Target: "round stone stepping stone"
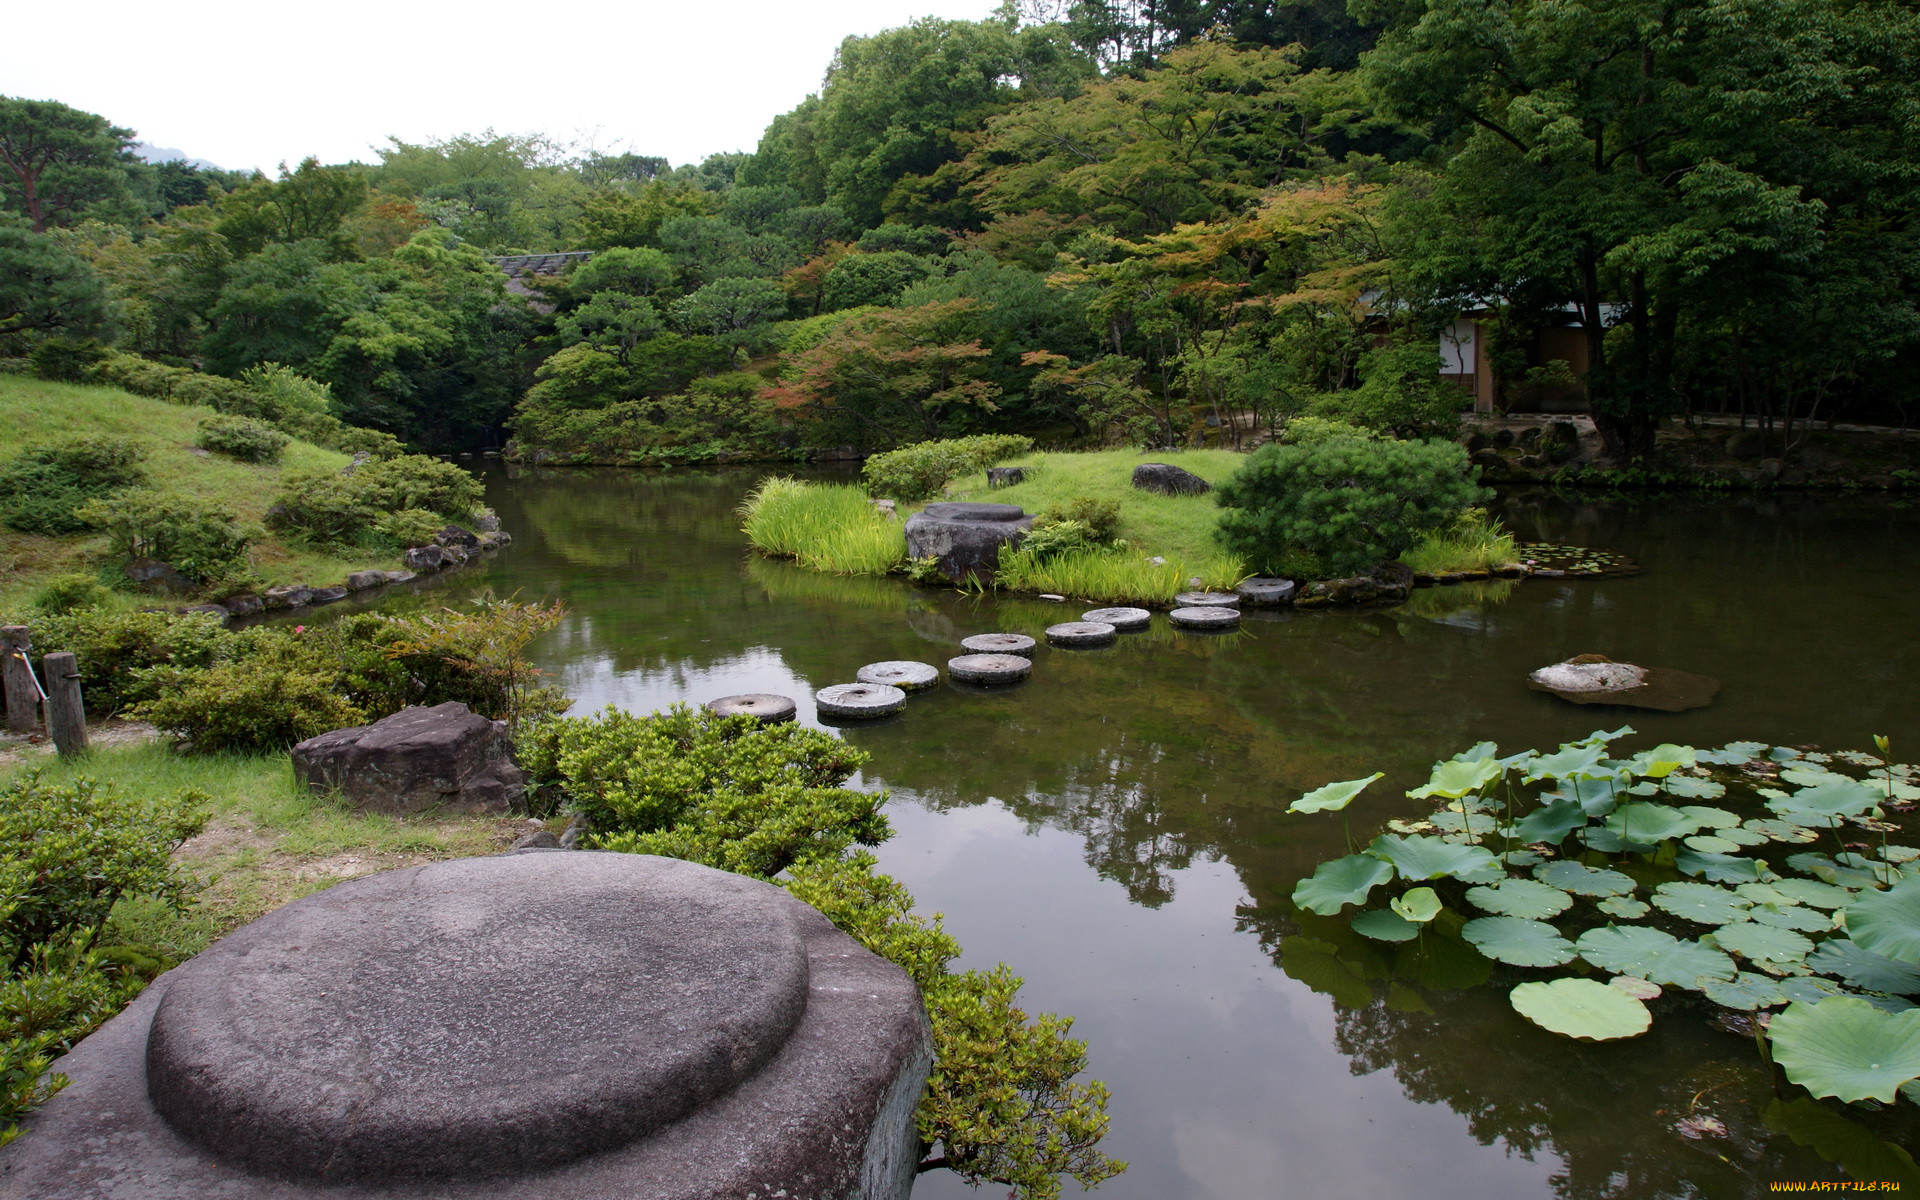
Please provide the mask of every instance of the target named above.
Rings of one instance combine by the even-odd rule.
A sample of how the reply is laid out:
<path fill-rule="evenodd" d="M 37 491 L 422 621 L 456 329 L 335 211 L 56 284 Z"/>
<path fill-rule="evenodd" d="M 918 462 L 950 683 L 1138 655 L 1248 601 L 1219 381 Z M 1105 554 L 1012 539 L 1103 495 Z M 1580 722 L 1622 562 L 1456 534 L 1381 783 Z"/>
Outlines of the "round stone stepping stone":
<path fill-rule="evenodd" d="M 1175 598 L 1175 604 L 1180 607 L 1236 607 L 1242 602 L 1239 594 L 1203 591 L 1179 593 Z"/>
<path fill-rule="evenodd" d="M 1025 635 L 999 633 L 976 635 L 961 640 L 962 647 L 979 655 L 1026 655 L 1034 649 L 1037 643 L 1035 639 Z"/>
<path fill-rule="evenodd" d="M 1235 588 L 1244 605 L 1259 607 L 1275 607 L 1291 604 L 1297 589 L 1296 581 L 1270 577 L 1254 577 L 1243 581 Z"/>
<path fill-rule="evenodd" d="M 1011 654 L 991 653 L 977 653 L 953 658 L 947 664 L 949 674 L 953 679 L 975 683 L 1010 683 L 1026 678 L 1033 668 L 1030 659 Z"/>
<path fill-rule="evenodd" d="M 1169 613 L 1169 620 L 1176 626 L 1184 628 L 1209 630 L 1234 628 L 1240 620 L 1240 614 L 1236 608 L 1215 605 L 1176 608 Z"/>
<path fill-rule="evenodd" d="M 742 694 L 718 698 L 707 703 L 705 707 L 715 715 L 723 717 L 745 714 L 755 716 L 764 724 L 772 724 L 794 719 L 796 712 L 796 702 L 790 698 L 775 694 Z"/>
<path fill-rule="evenodd" d="M 1132 632 L 1147 629 L 1151 621 L 1150 610 L 1132 607 L 1108 607 L 1088 611 L 1082 614 L 1082 621 L 1110 624 L 1119 632 Z"/>
<path fill-rule="evenodd" d="M 856 683 L 830 686 L 815 693 L 816 706 L 821 714 L 846 718 L 876 718 L 898 712 L 906 703 L 906 693 L 898 687 L 871 683 Z"/>
<path fill-rule="evenodd" d="M 1081 621 L 1057 624 L 1047 628 L 1045 632 L 1050 644 L 1071 647 L 1090 647 L 1110 644 L 1117 639 L 1117 630 L 1114 625 L 1107 622 Z"/>
<path fill-rule="evenodd" d="M 933 686 L 939 678 L 937 669 L 929 664 L 908 660 L 889 660 L 864 666 L 856 674 L 856 679 L 862 683 L 892 686 L 908 692 L 924 689 Z"/>

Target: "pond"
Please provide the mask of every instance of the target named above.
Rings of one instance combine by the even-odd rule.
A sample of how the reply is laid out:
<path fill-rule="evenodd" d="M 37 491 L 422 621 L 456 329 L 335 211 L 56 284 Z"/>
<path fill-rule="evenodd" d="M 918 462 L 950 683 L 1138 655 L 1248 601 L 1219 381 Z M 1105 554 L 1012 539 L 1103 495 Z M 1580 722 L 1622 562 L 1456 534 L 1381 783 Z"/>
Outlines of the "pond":
<path fill-rule="evenodd" d="M 1133 1165 L 1097 1193 L 1110 1198 L 1760 1196 L 1770 1180 L 1843 1179 L 1840 1169 L 1766 1124 L 1770 1095 L 1751 1040 L 1716 1029 L 1705 1009 L 1662 1018 L 1645 1039 L 1590 1046 L 1553 1037 L 1517 1016 L 1482 965 L 1405 954 L 1397 961 L 1294 933 L 1283 903 L 1297 879 L 1344 849 L 1338 818 L 1283 813 L 1303 790 L 1381 770 L 1388 777 L 1351 810 L 1356 832 L 1427 807 L 1399 797 L 1437 761 L 1486 738 L 1511 753 L 1631 722 L 1634 748 L 1664 740 L 1708 746 L 1736 739 L 1866 748 L 1880 732 L 1910 761 L 1919 735 L 1920 510 L 1866 500 L 1803 498 L 1566 498 L 1543 493 L 1502 497 L 1500 515 L 1525 538 L 1623 551 L 1645 568 L 1633 577 L 1507 582 L 1420 591 L 1409 605 L 1386 611 L 1255 614 L 1227 637 L 1151 630 L 1099 651 L 1040 650 L 1030 683 L 990 694 L 939 687 L 893 719 L 843 730 L 873 757 L 862 786 L 890 789 L 895 836 L 879 858 L 967 947 L 966 966 L 1005 961 L 1027 979 L 1027 1007 L 1070 1014 L 1113 1098 L 1107 1151 Z M 964 595 L 887 580 L 830 578 L 751 556 L 734 509 L 761 472 L 491 472 L 487 491 L 514 545 L 422 594 L 436 602 L 480 590 L 566 602 L 570 614 L 538 655 L 583 712 L 609 703 L 637 711 L 746 691 L 790 694 L 813 723 L 812 693 L 879 659 L 944 662 L 969 633 L 1040 630 L 1092 606 Z M 1583 651 L 1717 677 L 1725 688 L 1711 708 L 1679 715 L 1576 707 L 1526 688 L 1527 671 Z M 976 1196 L 944 1171 L 921 1179 L 920 1198 Z M 1687 1116 L 1717 1117 L 1729 1134 L 1689 1140 L 1676 1127 Z M 1877 1136 L 1912 1145 L 1920 1131 L 1886 1112 Z"/>

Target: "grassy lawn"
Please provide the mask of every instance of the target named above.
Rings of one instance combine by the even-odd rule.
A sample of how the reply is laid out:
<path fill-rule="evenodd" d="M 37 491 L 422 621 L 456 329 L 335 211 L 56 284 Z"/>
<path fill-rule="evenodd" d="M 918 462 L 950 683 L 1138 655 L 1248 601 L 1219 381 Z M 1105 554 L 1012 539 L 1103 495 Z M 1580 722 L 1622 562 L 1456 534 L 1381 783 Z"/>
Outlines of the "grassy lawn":
<path fill-rule="evenodd" d="M 6 430 L 2 459 L 20 448 L 83 435 L 125 436 L 144 443 L 149 455 L 143 465 L 155 487 L 221 502 L 242 519 L 258 524 L 274 501 L 283 472 L 297 469 L 338 470 L 350 461 L 349 456 L 294 439 L 278 465 L 256 465 L 195 451 L 198 422 L 214 412 L 207 407 L 175 405 L 112 388 L 51 382 L 18 375 L 0 374 L 0 429 Z M 0 527 L 0 611 L 21 611 L 29 597 L 53 575 L 96 570 L 107 547 L 104 538 L 85 536 L 54 538 L 31 535 Z M 348 559 L 294 546 L 267 534 L 250 551 L 254 567 L 267 583 L 304 582 L 319 586 L 337 583 L 352 570 L 399 567 L 398 559 L 362 553 Z"/>
<path fill-rule="evenodd" d="M 101 942 L 151 947 L 169 960 L 181 961 L 226 932 L 278 906 L 348 878 L 429 861 L 499 852 L 528 828 L 523 818 L 425 815 L 408 818 L 354 814 L 330 798 L 313 794 L 295 784 L 288 755 L 181 755 L 158 741 L 99 748 L 77 765 L 40 751 L 0 767 L 0 787 L 37 766 L 52 780 L 85 774 L 136 796 L 167 796 L 191 787 L 208 794 L 211 817 L 205 831 L 183 846 L 177 856 L 191 874 L 209 882 L 196 905 L 182 916 L 141 901 L 121 902 Z"/>

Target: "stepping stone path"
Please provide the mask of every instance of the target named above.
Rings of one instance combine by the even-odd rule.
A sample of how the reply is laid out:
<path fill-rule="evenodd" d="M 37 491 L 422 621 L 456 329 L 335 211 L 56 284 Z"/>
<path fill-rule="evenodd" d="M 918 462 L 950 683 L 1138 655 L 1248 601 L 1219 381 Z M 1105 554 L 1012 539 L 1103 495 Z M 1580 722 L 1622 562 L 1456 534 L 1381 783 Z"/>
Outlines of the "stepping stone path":
<path fill-rule="evenodd" d="M 1015 634 L 981 634 L 962 639 L 962 647 L 979 655 L 1027 655 L 1036 647 L 1036 640 L 1030 636 Z"/>
<path fill-rule="evenodd" d="M 1205 607 L 1237 607 L 1241 602 L 1241 598 L 1237 593 L 1203 592 L 1186 592 L 1176 595 L 1175 604 L 1182 608 Z"/>
<path fill-rule="evenodd" d="M 976 653 L 952 658 L 947 664 L 950 678 L 967 682 L 990 684 L 1016 682 L 1027 677 L 1033 668 L 1030 659 L 1011 654 L 993 653 Z M 1024 639 L 1031 644 L 1032 639 Z"/>
<path fill-rule="evenodd" d="M 1106 645 L 1116 641 L 1118 631 L 1114 625 L 1107 622 L 1081 621 L 1057 624 L 1047 628 L 1045 632 L 1050 643 L 1067 647 L 1090 647 Z"/>
<path fill-rule="evenodd" d="M 836 717 L 862 719 L 877 718 L 895 713 L 905 706 L 906 692 L 895 686 L 867 683 L 833 685 L 815 693 L 816 706 L 821 714 Z"/>
<path fill-rule="evenodd" d="M 794 719 L 796 712 L 795 700 L 776 694 L 741 694 L 714 699 L 704 706 L 715 715 L 723 717 L 745 714 L 757 717 L 762 724 L 773 724 Z"/>
<path fill-rule="evenodd" d="M 1291 603 L 1297 590 L 1296 581 L 1267 577 L 1254 577 L 1241 582 L 1235 589 L 1245 606 L 1265 607 L 1283 606 Z"/>
<path fill-rule="evenodd" d="M 938 670 L 930 664 L 907 660 L 889 660 L 864 666 L 855 675 L 860 683 L 892 686 L 908 692 L 931 688 L 939 679 Z"/>
<path fill-rule="evenodd" d="M 1241 616 L 1237 609 L 1229 606 L 1214 605 L 1176 608 L 1169 613 L 1169 620 L 1176 626 L 1189 629 L 1212 630 L 1230 629 L 1238 625 Z"/>
<path fill-rule="evenodd" d="M 1103 623 L 1113 626 L 1118 632 L 1134 632 L 1148 628 L 1151 621 L 1150 610 L 1132 607 L 1111 607 L 1086 611 L 1082 616 L 1082 621 Z"/>

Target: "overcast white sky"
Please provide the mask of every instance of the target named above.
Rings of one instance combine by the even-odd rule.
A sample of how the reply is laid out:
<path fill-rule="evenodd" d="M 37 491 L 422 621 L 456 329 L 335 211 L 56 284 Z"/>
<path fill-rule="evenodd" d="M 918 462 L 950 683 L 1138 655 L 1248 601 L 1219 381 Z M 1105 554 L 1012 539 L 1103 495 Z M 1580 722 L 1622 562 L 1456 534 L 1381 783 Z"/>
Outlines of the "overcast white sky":
<path fill-rule="evenodd" d="M 285 0 L 190 0 L 174 6 L 109 0 L 84 6 L 9 4 L 0 36 L 0 94 L 61 100 L 137 130 L 142 140 L 233 169 L 275 166 L 313 154 L 328 162 L 368 159 L 389 133 L 411 141 L 478 131 L 536 132 L 688 162 L 719 151 L 752 150 L 767 121 L 816 89 L 840 39 L 904 24 L 921 15 L 976 19 L 990 15 L 996 0 L 728 0 L 724 3 L 590 0 L 438 3 L 405 0 L 290 3 Z"/>

